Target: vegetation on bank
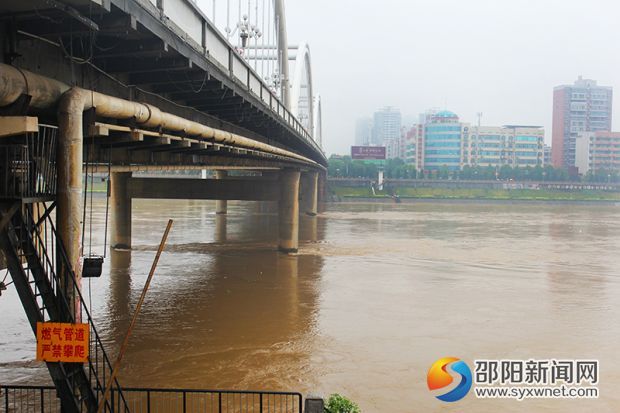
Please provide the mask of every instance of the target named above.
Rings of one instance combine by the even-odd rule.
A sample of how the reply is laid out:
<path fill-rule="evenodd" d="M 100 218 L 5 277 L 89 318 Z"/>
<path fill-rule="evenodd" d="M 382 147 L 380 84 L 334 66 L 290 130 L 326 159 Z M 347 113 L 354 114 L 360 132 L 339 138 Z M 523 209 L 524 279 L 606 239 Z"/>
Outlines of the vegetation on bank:
<path fill-rule="evenodd" d="M 348 187 L 330 186 L 330 193 L 340 198 L 385 198 L 390 199 L 395 195 L 401 198 L 434 199 L 454 199 L 509 200 L 556 201 L 620 201 L 620 193 L 594 190 L 566 191 L 539 189 L 508 189 L 474 188 L 398 188 L 390 190 L 378 191 L 374 194 L 370 188 L 362 187 Z"/>
<path fill-rule="evenodd" d="M 361 411 L 357 404 L 351 401 L 345 397 L 338 394 L 332 394 L 327 401 L 325 407 L 327 412 L 332 413 L 361 413 Z"/>
<path fill-rule="evenodd" d="M 568 181 L 583 182 L 606 182 L 615 183 L 620 182 L 620 175 L 617 171 L 599 170 L 594 173 L 590 172 L 582 176 L 570 176 L 566 169 L 555 168 L 550 165 L 541 166 L 513 167 L 506 165 L 497 168 L 492 166 L 484 167 L 465 166 L 461 171 L 451 171 L 446 167 L 424 173 L 418 171 L 410 164 L 406 164 L 403 159 L 387 159 L 382 166 L 387 179 L 442 179 L 465 180 L 491 180 L 542 181 L 564 182 Z M 350 156 L 335 157 L 331 156 L 328 162 L 328 176 L 333 177 L 365 178 L 376 179 L 379 167 L 378 163 L 359 160 L 352 160 Z"/>

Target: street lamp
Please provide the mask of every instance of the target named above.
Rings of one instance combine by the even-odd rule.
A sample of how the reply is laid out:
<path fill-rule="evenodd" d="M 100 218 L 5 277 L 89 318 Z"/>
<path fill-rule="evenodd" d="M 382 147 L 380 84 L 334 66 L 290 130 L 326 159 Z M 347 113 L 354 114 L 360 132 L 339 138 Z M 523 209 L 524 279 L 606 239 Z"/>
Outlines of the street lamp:
<path fill-rule="evenodd" d="M 241 42 L 241 46 L 243 50 L 247 47 L 248 39 L 253 38 L 259 39 L 262 35 L 262 32 L 254 25 L 250 23 L 247 15 L 243 15 L 241 21 L 237 25 L 237 29 L 239 30 L 239 34 Z"/>

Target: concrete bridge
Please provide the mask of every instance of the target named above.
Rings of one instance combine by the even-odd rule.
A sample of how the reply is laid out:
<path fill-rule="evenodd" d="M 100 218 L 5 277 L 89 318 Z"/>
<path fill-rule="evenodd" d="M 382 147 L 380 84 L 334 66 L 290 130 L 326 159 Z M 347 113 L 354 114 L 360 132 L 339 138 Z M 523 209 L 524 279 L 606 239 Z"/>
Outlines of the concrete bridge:
<path fill-rule="evenodd" d="M 86 214 L 84 201 L 89 179 L 96 173 L 110 174 L 111 247 L 131 248 L 131 207 L 133 198 L 215 199 L 217 214 L 227 214 L 227 200 L 278 201 L 279 250 L 288 253 L 298 251 L 299 214 L 316 215 L 323 191 L 327 161 L 322 150 L 321 103 L 313 85 L 310 50 L 306 42 L 291 48 L 296 54 L 289 56 L 283 0 L 228 1 L 225 21 L 213 0 L 210 15 L 189 0 L 3 0 L 0 4 L 0 232 L 0 266 L 7 266 L 34 332 L 39 322 L 84 322 L 90 325 L 90 357 L 86 363 L 47 362 L 64 412 L 97 411 L 129 411 L 118 381 L 109 380 L 112 369 L 81 293 L 83 226 Z M 215 175 L 213 179 L 180 179 L 133 177 L 134 171 L 202 170 L 202 176 Z M 102 380 L 112 383 L 118 405 L 103 391 Z M 229 7 L 235 2 L 236 15 Z"/>
<path fill-rule="evenodd" d="M 253 18 L 241 15 L 234 34 L 219 31 L 211 17 L 189 0 L 6 0 L 0 6 L 0 29 L 7 41 L 2 42 L 4 62 L 0 67 L 0 123 L 5 143 L 14 142 L 19 135 L 40 133 L 38 124 L 57 128 L 57 200 L 59 232 L 72 259 L 78 262 L 81 236 L 83 170 L 85 163 L 95 172 L 111 171 L 113 229 L 112 245 L 131 246 L 131 196 L 221 200 L 219 212 L 225 213 L 225 200 L 280 200 L 280 250 L 297 250 L 297 218 L 300 181 L 303 210 L 314 215 L 327 161 L 321 148 L 320 98 L 314 94 L 308 45 L 297 47 L 294 68 L 290 70 L 283 1 L 254 2 L 247 10 L 259 24 L 259 4 L 274 24 L 267 23 L 263 31 L 274 32 L 268 43 L 250 40 L 260 29 L 242 26 Z M 214 169 L 221 180 L 176 180 L 131 178 L 132 172 L 175 169 Z M 227 169 L 261 171 L 264 178 L 227 178 Z M 265 70 L 262 60 L 274 60 L 270 73 Z"/>

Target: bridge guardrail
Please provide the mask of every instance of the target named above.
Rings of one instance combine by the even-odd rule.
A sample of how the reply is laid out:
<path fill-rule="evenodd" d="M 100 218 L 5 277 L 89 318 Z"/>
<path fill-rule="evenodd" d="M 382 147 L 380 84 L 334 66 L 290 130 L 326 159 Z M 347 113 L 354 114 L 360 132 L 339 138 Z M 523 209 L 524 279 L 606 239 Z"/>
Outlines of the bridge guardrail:
<path fill-rule="evenodd" d="M 172 28 L 189 44 L 206 58 L 215 63 L 224 71 L 229 74 L 231 79 L 244 87 L 258 98 L 294 130 L 308 141 L 319 152 L 324 153 L 322 149 L 298 120 L 282 103 L 275 93 L 270 89 L 268 85 L 242 57 L 197 5 L 189 0 L 135 0 L 163 23 Z"/>

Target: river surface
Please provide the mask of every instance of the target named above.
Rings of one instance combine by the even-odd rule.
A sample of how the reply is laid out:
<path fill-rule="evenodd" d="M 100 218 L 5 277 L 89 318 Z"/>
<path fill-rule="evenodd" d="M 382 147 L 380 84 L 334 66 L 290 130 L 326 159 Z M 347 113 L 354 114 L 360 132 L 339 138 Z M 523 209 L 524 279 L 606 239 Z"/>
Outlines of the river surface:
<path fill-rule="evenodd" d="M 174 227 L 156 273 L 126 355 L 120 379 L 124 386 L 286 390 L 318 394 L 341 393 L 356 401 L 364 412 L 620 412 L 620 206 L 605 205 L 498 203 L 332 204 L 320 217 L 301 219 L 299 254 L 288 256 L 276 253 L 277 217 L 258 203 L 229 203 L 228 218 L 214 215 L 214 201 L 137 201 L 133 205 L 133 251 L 112 253 L 106 260 L 103 277 L 82 283 L 86 295 L 91 291 L 93 311 L 108 347 L 117 350 L 143 286 L 167 219 L 175 218 Z M 426 386 L 426 373 L 435 360 L 448 356 L 460 357 L 471 365 L 475 359 L 596 359 L 600 361 L 600 397 L 595 400 L 481 400 L 472 394 L 453 404 L 438 401 Z M 39 383 L 47 381 L 47 370 L 34 360 L 35 343 L 13 286 L 0 297 L 0 383 Z M 95 199 L 92 252 L 102 252 L 105 199 Z"/>

